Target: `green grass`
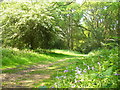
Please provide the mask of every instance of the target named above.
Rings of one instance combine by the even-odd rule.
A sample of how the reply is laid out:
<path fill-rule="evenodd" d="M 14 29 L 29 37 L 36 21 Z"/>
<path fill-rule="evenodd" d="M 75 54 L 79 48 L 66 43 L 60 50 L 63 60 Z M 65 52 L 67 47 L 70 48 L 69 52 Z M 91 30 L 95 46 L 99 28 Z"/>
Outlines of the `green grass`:
<path fill-rule="evenodd" d="M 47 69 L 45 70 L 40 69 L 35 71 L 28 72 L 28 74 L 41 74 L 45 75 L 50 74 L 51 76 L 51 78 L 43 80 L 38 83 L 35 83 L 33 86 L 39 88 L 42 83 L 48 88 L 54 87 L 55 88 L 119 88 L 118 83 L 120 83 L 119 78 L 118 80 L 119 77 L 120 76 L 115 74 L 120 74 L 119 72 L 120 70 L 118 66 L 118 49 L 116 48 L 110 50 L 108 49 L 100 49 L 89 52 L 91 53 L 85 54 L 81 54 L 77 52 L 65 50 L 60 50 L 56 49 L 52 50 L 41 50 L 34 51 L 26 50 L 19 50 L 15 48 L 4 48 L 2 49 L 3 55 L 3 63 L 2 67 L 3 69 L 7 68 L 11 68 L 15 67 L 21 69 L 19 70 L 23 70 L 31 65 L 43 64 L 47 64 L 51 63 L 56 62 L 61 59 L 65 59 L 67 60 L 57 63 L 56 63 L 51 66 L 47 67 Z M 11 70 L 3 70 L 3 73 L 14 73 L 18 71 L 13 69 Z"/>
<path fill-rule="evenodd" d="M 66 51 L 62 50 L 61 49 L 61 53 L 59 49 L 59 53 L 57 52 L 55 52 L 55 50 L 49 52 L 47 51 L 43 53 L 41 53 L 36 51 L 28 50 L 20 50 L 16 48 L 3 48 L 1 49 L 2 53 L 2 69 L 9 68 L 14 68 L 18 67 L 17 68 L 22 66 L 31 65 L 36 63 L 45 64 L 51 63 L 63 58 L 68 57 L 74 57 L 73 53 L 72 55 L 73 52 L 68 52 L 71 53 L 71 55 L 65 54 Z M 64 53 L 62 52 L 64 51 Z"/>
<path fill-rule="evenodd" d="M 53 65 L 53 67 L 58 66 L 56 69 L 57 73 L 56 71 L 52 76 L 50 80 L 45 81 L 46 83 L 45 85 L 50 88 L 52 87 L 57 88 L 119 88 L 119 84 L 117 83 L 120 83 L 119 79 L 119 75 L 114 75 L 116 74 L 120 74 L 119 71 L 120 70 L 118 66 L 118 49 L 116 48 L 114 49 L 109 50 L 107 49 L 101 49 L 93 51 L 88 54 L 88 56 L 77 57 L 72 59 L 67 60 L 64 62 L 58 63 L 60 64 Z"/>

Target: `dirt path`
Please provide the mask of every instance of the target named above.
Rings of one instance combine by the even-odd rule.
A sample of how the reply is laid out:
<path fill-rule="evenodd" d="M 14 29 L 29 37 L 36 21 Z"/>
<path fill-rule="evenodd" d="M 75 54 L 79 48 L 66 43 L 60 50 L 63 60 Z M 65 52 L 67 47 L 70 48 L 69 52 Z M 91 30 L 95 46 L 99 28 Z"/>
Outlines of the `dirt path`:
<path fill-rule="evenodd" d="M 18 68 L 10 69 L 16 72 L 10 73 L 3 73 L 0 75 L 0 79 L 2 76 L 2 84 L 3 82 L 2 87 L 5 88 L 23 88 L 27 87 L 31 88 L 29 87 L 34 87 L 35 85 L 36 84 L 42 82 L 40 85 L 41 86 L 45 85 L 44 84 L 42 81 L 46 79 L 49 79 L 52 74 L 55 70 L 56 69 L 52 69 L 48 68 L 51 67 L 51 66 L 61 62 L 65 61 L 69 59 L 76 58 L 74 57 L 70 58 L 67 58 L 59 60 L 56 62 L 50 64 L 42 65 L 44 64 L 33 65 L 29 67 L 24 69 L 25 70 L 16 69 Z M 35 72 L 37 73 L 34 73 Z"/>

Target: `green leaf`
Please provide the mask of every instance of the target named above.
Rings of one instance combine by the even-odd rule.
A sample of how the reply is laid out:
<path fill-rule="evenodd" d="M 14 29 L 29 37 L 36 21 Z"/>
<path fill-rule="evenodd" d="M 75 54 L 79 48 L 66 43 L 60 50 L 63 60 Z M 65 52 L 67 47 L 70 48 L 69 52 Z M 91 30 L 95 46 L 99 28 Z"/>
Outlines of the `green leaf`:
<path fill-rule="evenodd" d="M 104 73 L 103 71 L 103 75 L 111 75 L 112 74 L 113 66 L 109 67 Z"/>

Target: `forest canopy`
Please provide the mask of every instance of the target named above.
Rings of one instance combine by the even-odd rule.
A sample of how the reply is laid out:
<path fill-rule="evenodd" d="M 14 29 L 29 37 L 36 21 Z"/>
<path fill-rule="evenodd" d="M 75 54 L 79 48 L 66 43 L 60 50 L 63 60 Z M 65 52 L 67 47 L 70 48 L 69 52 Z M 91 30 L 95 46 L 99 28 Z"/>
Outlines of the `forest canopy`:
<path fill-rule="evenodd" d="M 1 42 L 2 40 L 3 47 L 7 47 L 8 46 L 12 47 L 16 47 L 20 49 L 28 48 L 33 49 L 41 48 L 44 49 L 50 49 L 54 48 L 59 49 L 63 49 L 76 50 L 85 53 L 87 53 L 92 50 L 102 47 L 112 48 L 113 47 L 118 46 L 118 21 L 118 13 L 119 15 L 118 10 L 119 3 L 117 2 L 85 2 L 81 5 L 75 2 L 47 2 L 42 3 L 38 2 L 24 2 L 26 3 L 18 2 L 3 2 L 2 1 L 0 10 L 1 14 L 0 16 L 1 20 L 1 24 L 2 32 L 1 30 L 2 38 Z"/>

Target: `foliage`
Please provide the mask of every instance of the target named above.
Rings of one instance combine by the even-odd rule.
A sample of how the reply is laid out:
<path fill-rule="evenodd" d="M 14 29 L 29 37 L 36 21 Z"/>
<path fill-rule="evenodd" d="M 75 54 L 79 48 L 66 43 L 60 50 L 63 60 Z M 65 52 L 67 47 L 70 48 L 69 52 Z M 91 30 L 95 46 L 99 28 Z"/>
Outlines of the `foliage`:
<path fill-rule="evenodd" d="M 5 16 L 3 17 L 2 18 L 2 31 L 3 45 L 4 45 L 21 48 L 25 48 L 25 47 L 29 48 L 34 49 L 38 47 L 45 48 L 49 48 L 52 39 L 54 34 L 53 29 L 52 31 L 53 18 L 48 11 L 47 13 L 46 10 L 44 6 L 48 6 L 45 4 L 36 4 L 32 5 L 31 3 L 23 3 L 13 2 L 15 3 L 10 2 L 8 3 L 2 3 L 2 14 L 0 14 Z"/>
<path fill-rule="evenodd" d="M 39 48 L 48 49 L 52 48 L 65 49 L 76 50 L 85 53 L 87 53 L 92 50 L 101 47 L 106 47 L 111 48 L 118 45 L 117 42 L 118 42 L 117 35 L 117 23 L 118 17 L 117 19 L 118 11 L 118 4 L 120 3 L 96 2 L 86 2 L 84 5 L 80 6 L 79 4 L 72 2 L 73 3 L 65 2 L 39 3 L 34 2 L 32 3 L 27 2 L 23 3 L 17 2 L 2 2 L 1 5 L 1 16 L 2 36 L 3 46 L 9 46 L 21 48 L 29 48 L 34 49 Z"/>
<path fill-rule="evenodd" d="M 88 53 L 90 51 L 94 49 L 96 49 L 100 47 L 106 47 L 111 48 L 118 45 L 118 40 L 117 38 L 115 39 L 114 37 L 118 37 L 117 34 L 117 29 L 118 13 L 118 4 L 120 3 L 114 2 L 116 3 L 100 2 L 89 2 L 85 3 L 84 7 L 83 11 L 84 9 L 83 20 L 83 25 L 86 29 L 85 28 L 84 33 L 86 36 L 84 40 L 84 42 L 85 43 L 81 44 L 81 48 L 83 51 Z"/>
<path fill-rule="evenodd" d="M 77 52 L 65 50 L 60 50 L 56 49 L 52 50 L 46 50 L 38 49 L 33 51 L 31 50 L 25 49 L 27 50 L 20 50 L 16 48 L 4 48 L 2 49 L 3 55 L 3 61 L 2 59 L 3 65 L 3 69 L 7 68 L 11 68 L 15 67 L 20 68 L 24 68 L 31 64 L 32 65 L 37 63 L 43 64 L 47 64 L 50 62 L 54 62 L 63 58 L 67 58 L 66 61 L 58 63 L 57 63 L 54 65 L 47 68 L 51 69 L 54 68 L 54 73 L 49 80 L 45 80 L 42 82 L 46 82 L 45 85 L 48 88 L 52 88 L 50 87 L 57 88 L 117 88 L 119 87 L 117 83 L 119 83 L 119 70 L 120 70 L 118 66 L 119 61 L 118 56 L 118 48 L 116 47 L 113 49 L 105 49 L 105 48 L 92 51 L 88 54 L 84 55 Z M 37 70 L 39 71 L 29 72 L 29 74 L 39 74 L 45 71 Z M 18 71 L 8 70 L 3 70 L 3 73 L 14 73 Z M 40 83 L 36 83 L 34 87 L 38 87 L 39 86 L 41 82 Z M 73 58 L 68 58 L 71 57 Z"/>
<path fill-rule="evenodd" d="M 70 62 L 72 64 L 65 67 L 63 67 L 62 70 L 60 70 L 54 74 L 52 78 L 54 80 L 48 84 L 45 85 L 56 88 L 116 88 L 120 87 L 118 85 L 119 80 L 118 79 L 119 72 L 118 63 L 118 53 L 117 48 L 110 50 L 106 49 L 96 50 L 89 53 L 89 56 L 86 56 L 79 59 L 73 59 L 66 62 L 66 63 Z"/>
<path fill-rule="evenodd" d="M 120 88 L 117 83 L 120 83 L 119 78 L 119 72 L 120 70 L 118 66 L 119 61 L 118 60 L 118 49 L 117 47 L 120 41 L 118 37 L 119 35 L 119 27 L 118 23 L 119 23 L 118 11 L 120 3 L 116 2 L 85 2 L 84 4 L 80 5 L 74 2 L 39 2 L 35 1 L 27 2 L 16 2 L 1 2 L 0 15 L 1 20 L 0 23 L 1 28 L 0 35 L 2 35 L 2 39 L 0 39 L 0 42 L 2 42 L 3 46 L 0 50 L 3 56 L 2 59 L 3 69 L 11 68 L 16 67 L 14 68 L 19 68 L 23 66 L 37 64 L 48 64 L 57 61 L 61 60 L 65 60 L 64 62 L 56 63 L 52 66 L 47 68 L 57 69 L 53 71 L 55 72 L 50 79 L 50 81 L 45 80 L 47 86 L 38 86 L 36 82 L 36 87 L 47 87 L 52 88 L 50 87 L 57 88 Z M 10 72 L 11 74 L 15 72 L 11 70 L 3 70 L 4 73 Z M 40 71 L 28 72 L 31 74 L 43 72 L 44 71 Z M 85 54 L 79 54 L 81 53 L 87 53 Z"/>

